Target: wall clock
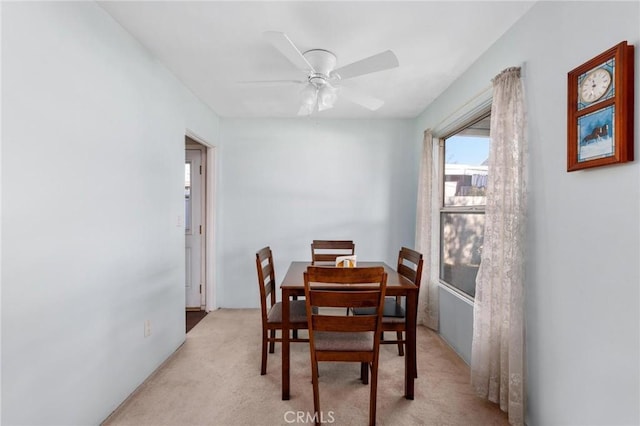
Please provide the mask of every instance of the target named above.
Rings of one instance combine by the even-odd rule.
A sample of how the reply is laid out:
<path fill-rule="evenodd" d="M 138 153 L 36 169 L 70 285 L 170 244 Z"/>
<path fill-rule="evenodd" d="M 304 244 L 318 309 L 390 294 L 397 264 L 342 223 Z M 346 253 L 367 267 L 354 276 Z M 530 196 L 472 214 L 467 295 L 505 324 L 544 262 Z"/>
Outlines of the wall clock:
<path fill-rule="evenodd" d="M 571 171 L 612 164 L 633 161 L 634 127 L 634 46 L 624 41 L 584 63 L 568 73 L 568 98 L 567 171 Z"/>

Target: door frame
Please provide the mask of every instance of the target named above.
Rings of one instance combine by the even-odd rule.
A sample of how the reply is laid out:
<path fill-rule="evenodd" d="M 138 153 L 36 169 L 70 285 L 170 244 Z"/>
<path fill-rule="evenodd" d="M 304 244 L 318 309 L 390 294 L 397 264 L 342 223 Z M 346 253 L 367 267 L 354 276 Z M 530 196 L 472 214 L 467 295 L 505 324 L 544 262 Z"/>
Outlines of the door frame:
<path fill-rule="evenodd" d="M 190 209 L 185 214 L 192 216 L 183 221 L 191 223 L 189 231 L 185 237 L 185 243 L 187 247 L 185 263 L 187 279 L 186 306 L 186 311 L 200 311 L 205 309 L 206 297 L 206 207 L 206 147 L 197 143 L 187 136 L 185 142 L 185 163 L 190 164 L 191 184 Z"/>
<path fill-rule="evenodd" d="M 216 185 L 217 165 L 216 146 L 208 142 L 189 129 L 185 130 L 185 138 L 184 151 L 188 148 L 203 148 L 205 154 L 204 159 L 206 165 L 204 180 L 205 202 L 204 208 L 205 212 L 204 221 L 204 247 L 202 259 L 204 270 L 203 295 L 204 299 L 204 310 L 207 312 L 217 309 L 216 273 L 215 228 L 215 221 L 216 217 L 215 212 L 217 187 Z M 189 138 L 193 141 L 191 143 L 187 142 Z"/>

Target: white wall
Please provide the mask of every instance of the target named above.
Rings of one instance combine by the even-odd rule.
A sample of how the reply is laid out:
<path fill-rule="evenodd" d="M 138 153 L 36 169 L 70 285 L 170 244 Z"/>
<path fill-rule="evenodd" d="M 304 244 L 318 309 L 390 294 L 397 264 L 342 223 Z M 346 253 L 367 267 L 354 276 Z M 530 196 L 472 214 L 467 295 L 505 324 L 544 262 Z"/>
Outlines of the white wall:
<path fill-rule="evenodd" d="M 636 47 L 635 75 L 635 152 L 639 153 L 640 67 L 640 2 L 540 2 L 417 119 L 416 137 L 478 93 L 505 67 L 523 65 L 529 129 L 530 169 L 528 246 L 526 294 L 526 337 L 528 372 L 527 385 L 528 401 L 527 424 L 532 425 L 639 425 L 640 375 L 640 272 L 637 265 L 640 254 L 640 167 L 639 162 L 570 173 L 566 173 L 566 94 L 567 72 L 625 39 Z"/>
<path fill-rule="evenodd" d="M 310 244 L 313 239 L 354 239 L 359 260 L 385 260 L 395 265 L 400 245 L 414 245 L 415 213 L 419 149 L 413 139 L 413 122 L 409 120 L 344 120 L 286 119 L 256 120 L 222 119 L 221 136 L 223 142 L 219 199 L 222 225 L 218 234 L 219 254 L 219 299 L 221 307 L 258 307 L 259 300 L 255 269 L 255 251 L 269 244 L 274 252 L 277 282 L 281 281 L 291 260 L 310 260 Z"/>
<path fill-rule="evenodd" d="M 183 214 L 184 136 L 187 128 L 211 142 L 217 141 L 218 119 L 94 2 L 4 3 L 2 16 L 2 425 L 29 424 L 87 425 L 99 423 L 184 341 L 184 232 L 176 219 Z M 143 322 L 151 319 L 152 336 L 143 338 Z"/>

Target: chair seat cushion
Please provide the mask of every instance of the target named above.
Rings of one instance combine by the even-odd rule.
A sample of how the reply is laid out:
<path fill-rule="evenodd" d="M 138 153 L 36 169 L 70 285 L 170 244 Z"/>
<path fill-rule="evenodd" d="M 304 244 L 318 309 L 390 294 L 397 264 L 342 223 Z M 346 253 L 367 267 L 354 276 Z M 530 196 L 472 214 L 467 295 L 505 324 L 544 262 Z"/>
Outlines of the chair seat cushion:
<path fill-rule="evenodd" d="M 291 300 L 290 303 L 290 323 L 307 323 L 306 308 L 306 304 L 305 300 Z M 278 323 L 282 322 L 282 302 L 278 302 L 272 306 L 267 315 L 267 323 Z"/>
<path fill-rule="evenodd" d="M 369 331 L 365 332 L 325 332 L 318 331 L 314 333 L 315 348 L 319 351 L 369 351 L 373 350 L 374 338 L 374 333 Z"/>
<path fill-rule="evenodd" d="M 399 318 L 399 322 L 404 322 L 405 312 L 401 305 L 396 302 L 395 298 L 391 297 L 387 297 L 384 304 L 383 317 Z M 372 307 L 370 308 L 352 308 L 353 315 L 375 315 L 376 308 Z"/>
<path fill-rule="evenodd" d="M 403 317 L 393 317 L 389 316 L 387 317 L 383 317 L 382 319 L 382 323 L 385 324 L 405 324 L 407 318 Z"/>

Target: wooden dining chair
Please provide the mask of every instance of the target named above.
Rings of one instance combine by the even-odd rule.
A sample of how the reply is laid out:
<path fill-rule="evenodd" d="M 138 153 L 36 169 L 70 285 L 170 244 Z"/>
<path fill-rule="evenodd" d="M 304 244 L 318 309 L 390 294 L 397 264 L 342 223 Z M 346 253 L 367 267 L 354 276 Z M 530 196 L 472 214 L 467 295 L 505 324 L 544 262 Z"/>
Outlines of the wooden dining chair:
<path fill-rule="evenodd" d="M 336 258 L 339 256 L 355 255 L 355 243 L 351 240 L 313 240 L 311 244 L 312 265 L 320 263 L 328 263 L 335 264 Z"/>
<path fill-rule="evenodd" d="M 304 274 L 306 308 L 309 333 L 315 421 L 316 425 L 320 424 L 321 412 L 319 398 L 318 371 L 318 362 L 332 361 L 339 362 L 361 362 L 361 377 L 364 383 L 368 382 L 367 372 L 371 371 L 370 388 L 369 424 L 374 426 L 376 419 L 376 403 L 381 320 L 387 277 L 383 267 L 333 268 L 309 266 Z M 358 307 L 370 308 L 374 311 L 372 315 L 347 316 L 343 308 Z"/>
<path fill-rule="evenodd" d="M 282 302 L 276 302 L 276 289 L 275 270 L 272 251 L 269 246 L 259 250 L 256 254 L 256 263 L 261 305 L 262 339 L 261 370 L 261 375 L 265 375 L 267 367 L 267 345 L 269 345 L 269 353 L 274 353 L 275 345 L 276 342 L 282 342 L 282 336 L 278 337 L 277 331 L 282 332 Z M 309 339 L 297 337 L 297 330 L 302 329 L 307 329 L 306 304 L 304 300 L 292 300 L 290 303 L 290 329 L 294 332 L 290 342 L 308 342 Z"/>
<path fill-rule="evenodd" d="M 397 297 L 386 297 L 383 311 L 382 326 L 382 331 L 396 332 L 396 340 L 388 340 L 383 336 L 381 344 L 398 344 L 398 355 L 404 356 L 404 347 L 406 343 L 406 312 L 402 305 L 402 297 Z M 421 280 L 423 264 L 423 255 L 416 251 L 403 246 L 399 252 L 397 266 L 397 272 L 417 286 L 419 291 Z M 350 310 L 355 315 L 371 314 L 372 310 L 369 308 L 359 308 L 355 307 Z M 417 367 L 416 370 L 416 376 L 417 378 Z"/>

